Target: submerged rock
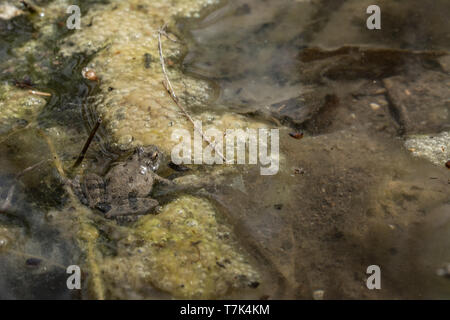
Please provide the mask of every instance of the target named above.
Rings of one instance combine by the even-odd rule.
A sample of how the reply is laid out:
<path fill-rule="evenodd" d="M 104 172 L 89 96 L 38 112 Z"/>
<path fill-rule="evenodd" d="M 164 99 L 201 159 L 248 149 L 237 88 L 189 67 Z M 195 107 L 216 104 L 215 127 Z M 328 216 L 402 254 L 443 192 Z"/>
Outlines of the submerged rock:
<path fill-rule="evenodd" d="M 372 264 L 391 263 L 391 268 L 385 269 L 384 276 L 389 278 L 391 283 L 406 283 L 412 273 L 402 274 L 417 257 L 408 255 L 407 245 L 400 240 L 409 236 L 410 227 L 421 222 L 423 218 L 437 206 L 448 201 L 450 194 L 447 169 L 438 168 L 424 161 L 416 161 L 403 149 L 401 141 L 382 135 L 375 135 L 357 127 L 312 137 L 307 135 L 301 140 L 292 139 L 286 130 L 280 132 L 280 147 L 286 159 L 280 163 L 281 170 L 276 176 L 266 177 L 260 176 L 258 170 L 252 169 L 242 175 L 242 187 L 226 185 L 220 185 L 213 197 L 222 208 L 240 240 L 250 249 L 263 269 L 271 272 L 272 286 L 266 291 L 272 298 L 310 298 L 312 291 L 318 288 L 325 290 L 327 298 L 371 298 L 414 297 L 420 294 L 420 290 L 405 291 L 396 289 L 394 284 L 382 292 L 368 291 L 365 286 L 365 269 Z M 403 245 L 405 249 L 392 258 L 389 250 Z M 372 109 L 367 105 L 368 113 Z"/>
<path fill-rule="evenodd" d="M 20 15 L 24 12 L 13 5 L 7 2 L 4 3 L 0 4 L 0 19 L 8 20 Z"/>
<path fill-rule="evenodd" d="M 22 90 L 7 84 L 0 85 L 0 130 L 0 134 L 10 133 L 17 129 L 25 127 L 29 123 L 34 121 L 39 113 L 47 102 L 43 97 L 31 94 L 26 90 Z"/>
<path fill-rule="evenodd" d="M 145 297 L 145 291 L 150 285 L 177 298 L 197 299 L 212 298 L 217 298 L 230 293 L 236 289 L 243 290 L 255 287 L 260 280 L 259 274 L 248 262 L 248 258 L 242 252 L 232 234 L 232 230 L 219 222 L 219 217 L 211 203 L 203 199 L 190 196 L 184 196 L 164 206 L 158 215 L 148 215 L 139 219 L 132 230 L 133 234 L 119 242 L 119 257 L 108 258 L 102 264 L 111 297 L 129 297 L 132 291 L 137 296 Z M 128 283 L 134 285 L 125 291 Z"/>
<path fill-rule="evenodd" d="M 406 133 L 410 134 L 419 133 L 436 133 L 450 129 L 450 91 L 448 90 L 450 83 L 450 76 L 441 72 L 429 71 L 425 71 L 412 78 L 408 75 L 397 76 L 385 79 L 383 82 L 387 90 L 387 93 L 396 117 Z"/>
<path fill-rule="evenodd" d="M 446 163 L 450 158 L 450 132 L 444 132 L 434 135 L 417 135 L 409 136 L 405 142 L 405 146 L 414 156 L 424 158 L 438 166 L 444 167 Z"/>

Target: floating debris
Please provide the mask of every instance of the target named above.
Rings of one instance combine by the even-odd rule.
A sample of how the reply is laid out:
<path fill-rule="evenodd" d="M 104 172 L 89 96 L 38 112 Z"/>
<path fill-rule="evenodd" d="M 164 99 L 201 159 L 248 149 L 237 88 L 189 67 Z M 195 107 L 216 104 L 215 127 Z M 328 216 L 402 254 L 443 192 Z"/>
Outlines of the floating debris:
<path fill-rule="evenodd" d="M 31 258 L 27 259 L 25 263 L 26 263 L 27 266 L 37 267 L 38 266 L 41 264 L 42 260 L 37 258 Z"/>
<path fill-rule="evenodd" d="M 303 138 L 304 134 L 305 133 L 299 132 L 292 132 L 288 134 L 291 136 L 291 137 L 299 140 Z"/>
<path fill-rule="evenodd" d="M 32 90 L 27 91 L 31 94 L 35 95 L 44 96 L 50 97 L 53 94 L 49 93 L 40 91 Z"/>
<path fill-rule="evenodd" d="M 91 81 L 98 81 L 99 79 L 96 74 L 94 70 L 87 67 L 86 67 L 82 69 L 82 74 L 83 78 L 87 79 Z"/>
<path fill-rule="evenodd" d="M 18 80 L 14 80 L 14 85 L 22 89 L 27 88 L 32 88 L 34 86 L 31 79 L 28 77 L 24 77 L 24 79 L 20 81 Z"/>
<path fill-rule="evenodd" d="M 170 168 L 176 171 L 181 172 L 185 172 L 190 170 L 189 168 L 183 165 L 180 165 L 173 163 L 171 160 L 168 165 Z"/>
<path fill-rule="evenodd" d="M 373 111 L 378 111 L 376 110 L 380 109 L 380 105 L 376 103 L 370 103 L 370 106 Z"/>
<path fill-rule="evenodd" d="M 324 298 L 324 292 L 325 294 L 324 290 L 317 290 L 313 292 L 313 299 L 316 300 L 323 300 Z"/>

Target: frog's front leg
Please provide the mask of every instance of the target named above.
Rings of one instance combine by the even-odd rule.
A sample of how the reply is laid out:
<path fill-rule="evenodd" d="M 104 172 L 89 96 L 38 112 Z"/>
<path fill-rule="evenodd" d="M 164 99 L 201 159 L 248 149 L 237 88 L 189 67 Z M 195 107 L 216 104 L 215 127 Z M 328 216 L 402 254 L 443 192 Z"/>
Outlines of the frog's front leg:
<path fill-rule="evenodd" d="M 83 191 L 83 189 L 81 185 L 81 178 L 78 174 L 73 180 L 69 179 L 66 180 L 66 182 L 70 187 L 73 191 L 75 195 L 80 201 L 83 205 L 89 206 L 89 202 L 86 196 Z"/>
<path fill-rule="evenodd" d="M 160 176 L 154 172 L 152 172 L 152 175 L 155 181 L 156 182 L 171 186 L 176 184 L 172 181 L 168 179 L 164 178 Z"/>
<path fill-rule="evenodd" d="M 97 209 L 104 212 L 107 211 L 109 206 L 106 191 L 106 184 L 103 178 L 96 174 L 90 174 L 84 178 L 84 183 L 81 184 L 83 192 L 87 199 L 89 207 Z"/>
<path fill-rule="evenodd" d="M 121 216 L 134 215 L 143 215 L 149 213 L 151 210 L 159 205 L 158 201 L 154 199 L 150 198 L 129 198 L 111 206 L 111 209 L 106 213 L 105 218 L 112 218 Z"/>

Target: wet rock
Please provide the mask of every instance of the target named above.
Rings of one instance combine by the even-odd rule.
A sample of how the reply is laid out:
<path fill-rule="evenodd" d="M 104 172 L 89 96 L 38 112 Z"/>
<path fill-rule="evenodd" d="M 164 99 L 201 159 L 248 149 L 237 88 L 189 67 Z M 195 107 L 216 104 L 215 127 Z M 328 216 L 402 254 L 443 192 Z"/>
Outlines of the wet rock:
<path fill-rule="evenodd" d="M 385 79 L 383 82 L 387 90 L 388 96 L 394 110 L 394 114 L 406 133 L 410 134 L 417 133 L 435 133 L 450 129 L 450 92 L 448 88 L 450 84 L 450 77 L 442 73 L 431 71 L 426 71 L 416 77 L 412 78 L 408 76 L 398 76 Z"/>
<path fill-rule="evenodd" d="M 251 6 L 250 8 L 249 4 L 246 3 L 236 8 L 235 13 L 235 15 L 239 16 L 242 15 L 247 15 L 251 13 Z"/>
<path fill-rule="evenodd" d="M 406 139 L 405 143 L 405 147 L 411 152 L 413 156 L 424 158 L 438 166 L 443 167 L 446 163 L 450 157 L 450 132 L 444 132 L 434 135 L 416 135 L 410 136 Z"/>
<path fill-rule="evenodd" d="M 448 55 L 441 57 L 439 60 L 439 62 L 442 68 L 445 72 L 450 73 L 450 55 Z"/>
<path fill-rule="evenodd" d="M 270 114 L 277 119 L 284 123 L 292 125 L 299 125 L 311 118 L 323 105 L 327 103 L 328 96 L 326 97 L 321 97 L 319 93 L 315 92 L 314 94 L 306 94 L 299 97 L 293 98 L 270 105 Z"/>
<path fill-rule="evenodd" d="M 383 94 L 377 94 L 382 88 L 380 83 L 377 84 L 378 89 L 363 95 L 360 89 L 368 81 L 362 80 L 355 82 L 334 84 L 340 88 L 333 90 L 340 93 L 339 97 L 335 95 L 330 95 L 326 96 L 326 101 L 322 108 L 308 120 L 303 123 L 301 127 L 314 134 L 330 133 L 349 128 L 359 131 L 368 132 L 379 135 L 394 136 L 398 135 L 399 127 L 395 120 L 392 118 L 388 102 Z M 355 97 L 355 92 L 360 93 Z M 370 81 L 374 87 L 373 81 Z M 373 105 L 377 106 L 375 109 Z"/>
<path fill-rule="evenodd" d="M 313 292 L 313 299 L 316 300 L 323 300 L 325 292 L 323 291 L 325 290 L 317 290 Z"/>
<path fill-rule="evenodd" d="M 402 1 L 379 0 L 375 3 L 381 8 L 382 22 L 381 30 L 369 30 L 366 25 L 366 9 L 375 2 L 369 0 L 359 0 L 337 1 L 326 1 L 328 9 L 321 17 L 321 28 L 311 36 L 313 45 L 331 48 L 335 48 L 344 45 L 362 45 L 376 47 L 405 48 L 418 49 L 450 49 L 447 30 L 450 28 L 448 16 L 448 2 L 444 0 L 411 0 L 406 3 Z"/>
<path fill-rule="evenodd" d="M 0 4 L 0 19 L 7 20 L 9 20 L 13 18 L 22 14 L 24 12 L 13 5 L 7 2 L 5 3 Z"/>
<path fill-rule="evenodd" d="M 46 100 L 42 97 L 34 95 L 30 95 L 27 90 L 22 90 L 14 86 L 6 84 L 0 86 L 0 119 L 1 123 L 0 128 L 0 134 L 7 133 L 27 126 L 27 124 L 35 119 L 46 103 Z"/>
<path fill-rule="evenodd" d="M 388 49 L 378 49 L 347 46 L 332 50 L 325 50 L 317 48 L 304 49 L 300 55 L 300 70 L 304 77 L 303 82 L 310 85 L 316 97 L 321 97 L 325 92 L 325 102 L 318 107 L 309 101 L 304 101 L 301 107 L 284 109 L 295 118 L 296 112 L 304 111 L 300 116 L 307 119 L 300 126 L 314 133 L 331 132 L 349 127 L 362 129 L 393 136 L 406 133 L 431 132 L 440 132 L 449 126 L 449 103 L 447 86 L 448 76 L 438 71 L 435 67 L 443 52 L 422 52 Z M 425 105 L 428 112 L 423 112 Z"/>
<path fill-rule="evenodd" d="M 403 72 L 410 70 L 412 66 L 418 62 L 423 63 L 427 62 L 432 63 L 447 53 L 441 52 L 414 51 L 395 49 L 371 48 L 352 46 L 343 46 L 336 49 L 325 50 L 320 48 L 311 47 L 304 50 L 300 53 L 300 69 L 306 81 L 323 81 L 323 78 L 334 80 L 376 79 L 388 77 Z"/>
<path fill-rule="evenodd" d="M 157 216 L 148 215 L 139 219 L 134 230 L 129 230 L 135 234 L 124 239 L 119 244 L 119 257 L 106 259 L 102 268 L 105 273 L 109 290 L 112 297 L 116 297 L 115 291 L 120 293 L 126 283 L 132 283 L 134 287 L 127 290 L 139 295 L 150 285 L 179 298 L 216 298 L 236 290 L 255 290 L 259 287 L 260 275 L 248 262 L 248 258 L 242 252 L 228 227 L 217 222 L 218 217 L 215 209 L 208 201 L 197 197 L 185 196 L 165 206 Z M 124 298 L 129 296 L 122 293 L 120 297 Z"/>
<path fill-rule="evenodd" d="M 134 1 L 93 5 L 81 21 L 86 24 L 95 19 L 91 27 L 85 27 L 61 41 L 61 54 L 69 56 L 77 52 L 95 53 L 88 67 L 96 71 L 97 75 L 102 77 L 99 85 L 100 93 L 93 98 L 93 106 L 98 114 L 102 116 L 109 142 L 130 149 L 138 145 L 157 145 L 166 153 L 176 144 L 171 139 L 171 133 L 178 128 L 192 129 L 191 123 L 185 119 L 162 85 L 163 76 L 159 59 L 157 30 L 162 26 L 163 20 L 169 25 L 169 32 L 176 31 L 175 17 L 191 17 L 203 8 L 216 2 L 209 0 L 192 0 L 178 3 L 174 6 L 158 1 Z M 186 106 L 205 109 L 206 103 L 214 95 L 214 90 L 207 82 L 184 75 L 180 71 L 178 67 L 170 67 L 168 73 L 175 91 Z M 166 60 L 178 61 L 183 49 L 181 41 L 173 42 L 163 37 L 163 49 Z M 218 113 L 213 124 L 221 129 L 224 118 Z M 235 115 L 235 122 L 245 122 L 244 118 Z M 124 143 L 130 136 L 134 139 L 129 143 Z M 146 10 L 136 10 L 140 7 Z"/>

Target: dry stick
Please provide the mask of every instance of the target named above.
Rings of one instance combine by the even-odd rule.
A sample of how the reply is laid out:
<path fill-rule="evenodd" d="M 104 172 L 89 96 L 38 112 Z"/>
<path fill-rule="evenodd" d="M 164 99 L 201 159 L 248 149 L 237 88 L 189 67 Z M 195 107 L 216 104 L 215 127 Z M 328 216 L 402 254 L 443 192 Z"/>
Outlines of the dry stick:
<path fill-rule="evenodd" d="M 40 91 L 32 90 L 27 91 L 31 94 L 42 96 L 45 96 L 50 97 L 51 95 L 51 93 L 44 92 Z"/>
<path fill-rule="evenodd" d="M 213 144 L 209 138 L 203 134 L 202 130 L 197 127 L 193 119 L 181 104 L 174 90 L 167 74 L 163 52 L 162 47 L 161 35 L 164 35 L 169 38 L 172 42 L 174 40 L 170 39 L 165 31 L 166 25 L 163 25 L 158 32 L 158 45 L 161 67 L 162 65 L 162 71 L 164 75 L 165 79 L 163 82 L 164 87 L 169 94 L 172 99 L 185 116 L 193 125 L 195 130 L 200 134 L 204 141 L 208 143 L 222 159 L 226 163 L 227 163 L 226 159 L 221 152 L 217 149 L 215 144 Z"/>
<path fill-rule="evenodd" d="M 72 168 L 76 168 L 80 165 L 83 160 L 88 149 L 100 125 L 102 121 L 101 117 L 100 119 L 99 117 L 95 125 L 91 131 L 89 136 L 85 143 L 85 144 L 80 154 L 77 159 Z"/>

